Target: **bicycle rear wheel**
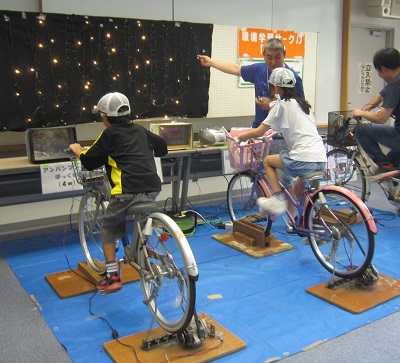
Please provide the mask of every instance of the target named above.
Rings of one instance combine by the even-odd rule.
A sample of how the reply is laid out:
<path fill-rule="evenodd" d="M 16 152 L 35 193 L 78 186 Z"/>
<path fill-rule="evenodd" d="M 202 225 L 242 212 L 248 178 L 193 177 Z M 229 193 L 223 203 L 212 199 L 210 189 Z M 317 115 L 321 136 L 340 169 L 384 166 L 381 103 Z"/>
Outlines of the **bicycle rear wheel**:
<path fill-rule="evenodd" d="M 89 191 L 84 194 L 80 202 L 78 219 L 79 217 L 79 233 L 80 241 L 84 256 L 88 264 L 97 272 L 103 272 L 105 268 L 103 249 L 100 237 L 101 225 L 106 207 L 106 201 L 104 201 L 100 192 Z"/>
<path fill-rule="evenodd" d="M 154 213 L 149 216 L 152 232 L 143 246 L 138 246 L 138 262 L 148 273 L 144 271 L 140 274 L 140 281 L 145 300 L 144 301 L 153 317 L 162 328 L 171 333 L 177 333 L 183 331 L 191 321 L 194 313 L 196 296 L 196 289 L 195 282 L 198 278 L 197 267 L 190 246 L 181 230 L 171 218 L 161 213 Z"/>
<path fill-rule="evenodd" d="M 366 181 L 362 170 L 357 160 L 351 160 L 352 154 L 352 150 L 334 149 L 327 153 L 326 173 L 327 185 L 332 185 L 342 186 L 350 190 L 358 196 L 364 201 L 366 197 Z"/>
<path fill-rule="evenodd" d="M 234 175 L 228 184 L 227 197 L 227 203 L 230 216 L 233 221 L 259 212 L 259 208 L 256 203 L 258 198 L 266 196 L 263 189 L 258 181 L 255 186 L 255 176 L 246 171 Z"/>
<path fill-rule="evenodd" d="M 369 218 L 358 206 L 351 198 L 340 191 L 334 190 L 321 190 L 312 197 L 312 203 L 308 204 L 305 215 L 305 228 L 316 230 L 324 230 L 323 224 L 326 223 L 332 233 L 329 237 L 323 237 L 316 234 L 310 233 L 308 237 L 312 250 L 316 257 L 323 267 L 331 273 L 342 278 L 351 278 L 360 275 L 371 263 L 373 257 L 375 244 L 374 240 L 374 236 L 369 227 L 367 220 Z"/>

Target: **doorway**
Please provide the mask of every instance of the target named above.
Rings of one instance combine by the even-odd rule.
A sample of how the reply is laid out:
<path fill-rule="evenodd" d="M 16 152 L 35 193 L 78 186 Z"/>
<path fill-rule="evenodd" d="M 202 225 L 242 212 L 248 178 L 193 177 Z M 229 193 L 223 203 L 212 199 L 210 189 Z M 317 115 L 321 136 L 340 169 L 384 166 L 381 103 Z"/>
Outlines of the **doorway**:
<path fill-rule="evenodd" d="M 385 83 L 378 75 L 373 66 L 373 57 L 377 50 L 384 48 L 393 46 L 393 29 L 377 29 L 366 26 L 354 26 L 352 25 L 350 29 L 350 44 L 349 67 L 348 92 L 348 111 L 357 108 L 361 108 L 376 94 L 384 87 Z"/>

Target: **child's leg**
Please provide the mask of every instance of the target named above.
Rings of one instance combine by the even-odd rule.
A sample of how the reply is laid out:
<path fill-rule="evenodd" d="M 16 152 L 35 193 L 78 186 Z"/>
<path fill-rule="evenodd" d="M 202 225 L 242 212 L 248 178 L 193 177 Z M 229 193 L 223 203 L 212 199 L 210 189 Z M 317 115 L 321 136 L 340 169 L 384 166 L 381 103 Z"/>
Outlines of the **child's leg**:
<path fill-rule="evenodd" d="M 286 197 L 282 191 L 279 182 L 278 176 L 275 169 L 283 169 L 283 167 L 279 155 L 268 155 L 264 160 L 264 166 L 266 174 L 271 186 L 272 190 L 275 193 L 269 198 L 259 198 L 257 202 L 261 210 L 266 211 L 272 214 L 278 215 L 284 213 L 287 207 Z"/>
<path fill-rule="evenodd" d="M 275 155 L 270 155 L 265 158 L 264 161 L 264 168 L 272 189 L 274 193 L 278 193 L 281 192 L 281 188 L 276 170 L 277 168 L 283 170 L 283 168 L 279 154 L 273 154 Z"/>
<path fill-rule="evenodd" d="M 298 177 L 295 182 L 294 187 L 294 192 L 296 196 L 299 200 L 301 200 L 304 190 L 304 184 L 301 179 L 302 178 Z"/>

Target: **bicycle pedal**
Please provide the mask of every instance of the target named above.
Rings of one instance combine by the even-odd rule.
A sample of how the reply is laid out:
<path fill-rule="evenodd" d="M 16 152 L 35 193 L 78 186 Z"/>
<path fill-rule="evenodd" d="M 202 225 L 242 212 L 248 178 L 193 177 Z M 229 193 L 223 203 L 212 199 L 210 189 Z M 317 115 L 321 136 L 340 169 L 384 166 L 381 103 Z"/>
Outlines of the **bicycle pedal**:
<path fill-rule="evenodd" d="M 286 231 L 288 234 L 296 234 L 297 232 L 294 227 L 295 226 L 288 225 Z"/>

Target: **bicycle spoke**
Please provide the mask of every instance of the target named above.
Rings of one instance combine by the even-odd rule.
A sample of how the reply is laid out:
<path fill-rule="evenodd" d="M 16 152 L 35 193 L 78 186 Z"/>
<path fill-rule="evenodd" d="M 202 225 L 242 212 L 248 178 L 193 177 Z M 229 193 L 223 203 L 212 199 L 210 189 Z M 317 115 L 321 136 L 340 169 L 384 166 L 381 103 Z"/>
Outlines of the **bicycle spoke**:
<path fill-rule="evenodd" d="M 97 272 L 101 272 L 105 269 L 103 249 L 100 237 L 101 229 L 101 223 L 103 218 L 105 207 L 102 202 L 102 198 L 100 192 L 86 192 L 81 200 L 79 212 L 79 231 L 81 246 L 87 263 Z"/>
<path fill-rule="evenodd" d="M 373 256 L 374 248 L 374 235 L 370 230 L 366 218 L 363 213 L 353 201 L 347 196 L 341 192 L 328 190 L 322 190 L 326 203 L 319 200 L 318 193 L 314 196 L 313 200 L 314 206 L 310 202 L 306 212 L 306 228 L 320 230 L 323 225 L 326 233 L 322 236 L 311 233 L 308 238 L 312 249 L 315 255 L 324 268 L 338 277 L 354 277 L 362 273 L 370 264 Z"/>
<path fill-rule="evenodd" d="M 232 177 L 231 181 L 229 182 L 227 194 L 227 202 L 230 215 L 232 220 L 234 220 L 258 213 L 259 209 L 256 203 L 259 197 L 265 197 L 265 194 L 259 183 L 254 184 L 254 176 L 247 172 L 242 172 Z"/>
<path fill-rule="evenodd" d="M 170 221 L 174 222 L 169 218 L 165 216 L 165 220 L 157 219 L 153 218 L 153 233 L 148 239 L 146 244 L 141 250 L 139 257 L 139 264 L 146 267 L 147 273 L 141 274 L 141 282 L 142 288 L 145 298 L 145 303 L 157 322 L 166 330 L 170 332 L 177 332 L 183 330 L 190 322 L 193 315 L 195 299 L 195 284 L 193 279 L 189 275 L 184 256 L 187 252 L 180 241 L 181 235 L 176 233 L 177 228 L 171 228 Z"/>
<path fill-rule="evenodd" d="M 350 190 L 358 196 L 364 201 L 366 197 L 366 181 L 360 166 L 356 160 L 352 159 L 352 150 L 334 149 L 327 153 L 326 176 L 326 185 L 335 185 L 344 187 Z"/>

